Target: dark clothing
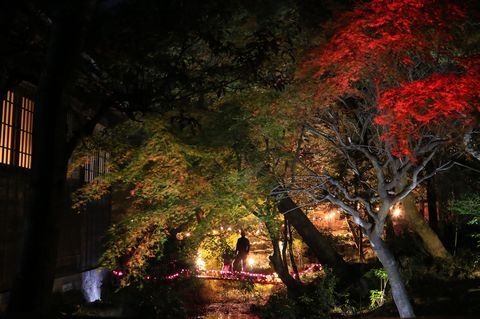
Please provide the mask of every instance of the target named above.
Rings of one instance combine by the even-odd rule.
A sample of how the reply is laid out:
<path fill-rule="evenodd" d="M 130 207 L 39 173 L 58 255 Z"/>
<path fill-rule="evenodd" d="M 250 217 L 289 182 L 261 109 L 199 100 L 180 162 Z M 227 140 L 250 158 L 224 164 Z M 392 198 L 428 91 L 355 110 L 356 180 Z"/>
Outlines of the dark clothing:
<path fill-rule="evenodd" d="M 249 240 L 245 237 L 240 237 L 237 241 L 236 248 L 236 252 L 238 252 L 238 254 L 248 254 L 250 247 Z"/>
<path fill-rule="evenodd" d="M 241 271 L 245 271 L 246 269 L 246 261 L 248 253 L 250 249 L 250 244 L 248 239 L 243 236 L 237 240 L 236 248 L 236 252 L 237 254 L 234 261 L 233 266 L 234 270 L 236 270 L 240 269 Z"/>

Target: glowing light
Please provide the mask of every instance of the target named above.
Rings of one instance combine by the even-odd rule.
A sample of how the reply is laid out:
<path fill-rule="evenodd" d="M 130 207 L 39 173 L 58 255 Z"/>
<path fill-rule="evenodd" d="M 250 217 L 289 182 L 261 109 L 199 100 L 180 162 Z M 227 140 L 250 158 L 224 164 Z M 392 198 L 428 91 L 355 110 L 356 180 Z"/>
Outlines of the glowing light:
<path fill-rule="evenodd" d="M 222 225 L 220 228 L 221 231 L 224 231 L 224 227 Z"/>
<path fill-rule="evenodd" d="M 124 275 L 125 274 L 121 271 L 117 270 L 113 270 L 112 273 L 116 276 L 120 277 Z"/>
<path fill-rule="evenodd" d="M 205 270 L 206 266 L 206 264 L 204 260 L 203 260 L 201 256 L 198 256 L 196 260 L 196 264 L 199 269 L 201 270 Z"/>
<path fill-rule="evenodd" d="M 400 208 L 399 207 L 395 207 L 392 212 L 392 216 L 395 218 L 397 218 L 401 216 L 402 212 Z"/>
<path fill-rule="evenodd" d="M 249 257 L 247 261 L 247 263 L 249 267 L 253 267 L 253 266 L 255 263 L 255 261 L 253 257 Z"/>
<path fill-rule="evenodd" d="M 190 237 L 191 235 L 190 231 L 189 233 L 188 231 L 185 235 L 186 237 Z"/>
<path fill-rule="evenodd" d="M 227 230 L 230 231 L 233 229 L 230 227 L 228 227 Z"/>
<path fill-rule="evenodd" d="M 267 274 L 255 273 L 243 271 L 233 271 L 217 270 L 197 269 L 193 270 L 183 269 L 178 272 L 164 277 L 167 280 L 173 280 L 182 276 L 187 277 L 193 276 L 199 278 L 205 279 L 233 281 L 246 281 L 254 283 L 274 285 L 281 285 L 282 283 L 277 273 Z M 321 264 L 313 264 L 298 273 L 301 276 L 308 272 L 317 271 L 322 268 Z"/>
<path fill-rule="evenodd" d="M 333 220 L 336 216 L 336 211 L 334 210 L 330 212 L 331 213 L 326 214 L 324 218 L 329 221 Z"/>
<path fill-rule="evenodd" d="M 106 270 L 96 269 L 91 270 L 82 273 L 82 290 L 85 297 L 88 302 L 93 302 L 101 299 L 101 288 L 103 280 L 106 274 Z M 121 271 L 119 273 L 123 274 Z"/>

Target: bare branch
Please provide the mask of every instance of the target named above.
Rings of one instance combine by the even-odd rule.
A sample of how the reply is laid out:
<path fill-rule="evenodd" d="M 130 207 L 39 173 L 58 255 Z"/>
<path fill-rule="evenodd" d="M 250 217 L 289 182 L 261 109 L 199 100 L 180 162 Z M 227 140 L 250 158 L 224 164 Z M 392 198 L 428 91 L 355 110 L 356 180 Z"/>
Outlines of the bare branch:
<path fill-rule="evenodd" d="M 382 166 L 380 163 L 379 159 L 374 156 L 370 151 L 361 146 L 355 145 L 350 145 L 349 148 L 356 150 L 360 152 L 369 160 L 373 167 L 376 173 L 378 183 L 378 187 L 377 190 L 380 196 L 380 197 L 384 198 L 388 196 L 387 191 L 385 187 L 385 178 Z"/>
<path fill-rule="evenodd" d="M 332 177 L 325 173 L 325 177 L 331 185 L 332 185 L 341 192 L 346 199 L 351 202 L 358 202 L 362 204 L 365 208 L 366 209 L 368 214 L 376 221 L 377 223 L 378 219 L 376 215 L 373 211 L 370 202 L 363 198 L 359 196 L 355 196 L 351 195 L 345 187 L 338 182 Z"/>
<path fill-rule="evenodd" d="M 424 170 L 426 166 L 431 160 L 435 156 L 436 151 L 432 151 L 428 156 L 424 158 L 421 164 L 416 167 L 412 173 L 412 179 L 409 185 L 407 185 L 392 199 L 392 203 L 396 203 L 404 198 L 412 191 L 423 181 L 435 175 L 439 171 L 443 169 L 438 168 L 430 174 L 423 178 L 419 179 L 419 174 Z"/>
<path fill-rule="evenodd" d="M 324 138 L 325 139 L 336 147 L 337 144 L 334 138 L 331 137 L 331 136 L 320 131 L 315 128 L 310 124 L 306 123 L 304 127 L 307 131 L 313 134 L 318 137 Z"/>
<path fill-rule="evenodd" d="M 349 205 L 348 205 L 341 200 L 334 196 L 330 194 L 324 197 L 325 200 L 327 200 L 341 208 L 343 211 L 351 216 L 356 224 L 360 226 L 367 234 L 371 231 L 372 227 L 372 224 L 362 219 L 359 212 L 354 208 Z"/>

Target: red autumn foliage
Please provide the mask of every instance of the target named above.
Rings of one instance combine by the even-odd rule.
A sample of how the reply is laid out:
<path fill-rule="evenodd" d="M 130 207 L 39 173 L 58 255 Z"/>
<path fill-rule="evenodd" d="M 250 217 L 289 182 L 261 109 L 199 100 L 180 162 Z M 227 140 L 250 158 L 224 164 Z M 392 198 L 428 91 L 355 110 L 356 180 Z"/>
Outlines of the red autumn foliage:
<path fill-rule="evenodd" d="M 382 93 L 378 104 L 381 114 L 375 118 L 375 123 L 387 127 L 388 132 L 382 137 L 394 145 L 394 153 L 398 156 L 410 154 L 411 147 L 410 142 L 420 138 L 423 128 L 427 128 L 430 133 L 438 128 L 447 128 L 461 131 L 464 126 L 474 125 L 478 124 L 478 114 L 480 114 L 480 71 L 478 58 L 472 58 L 469 62 L 477 65 L 463 74 L 434 74 L 424 79 L 400 85 L 399 87 L 387 89 Z"/>
<path fill-rule="evenodd" d="M 361 95 L 356 85 L 357 81 L 363 80 L 367 77 L 374 80 L 382 81 L 388 76 L 400 77 L 395 67 L 411 65 L 415 59 L 432 60 L 431 51 L 435 50 L 439 54 L 446 49 L 443 45 L 451 39 L 450 30 L 452 22 L 459 20 L 465 15 L 461 8 L 446 1 L 432 0 L 374 0 L 352 12 L 344 14 L 338 21 L 347 21 L 345 25 L 336 26 L 336 32 L 326 45 L 312 52 L 310 60 L 305 63 L 304 67 L 313 68 L 316 72 L 314 77 L 328 77 L 321 85 L 322 96 L 328 86 L 328 96 L 348 94 Z"/>
<path fill-rule="evenodd" d="M 306 68 L 315 70 L 314 78 L 319 80 L 317 97 L 327 103 L 341 96 L 354 96 L 379 108 L 380 114 L 374 122 L 387 128 L 387 132 L 383 136 L 392 146 L 396 156 L 411 155 L 411 143 L 420 137 L 423 128 L 432 128 L 436 125 L 472 124 L 479 110 L 478 88 L 480 87 L 478 65 L 479 58 L 469 58 L 459 61 L 452 54 L 455 45 L 454 28 L 462 23 L 466 15 L 464 9 L 453 1 L 441 0 L 373 0 L 338 18 L 342 24 L 336 26 L 334 35 L 325 45 L 312 52 L 309 60 L 304 65 L 303 72 Z M 436 70 L 444 70 L 439 66 L 446 61 L 450 66 L 450 73 L 432 73 Z M 428 72 L 423 71 L 415 73 L 416 64 L 429 65 Z"/>

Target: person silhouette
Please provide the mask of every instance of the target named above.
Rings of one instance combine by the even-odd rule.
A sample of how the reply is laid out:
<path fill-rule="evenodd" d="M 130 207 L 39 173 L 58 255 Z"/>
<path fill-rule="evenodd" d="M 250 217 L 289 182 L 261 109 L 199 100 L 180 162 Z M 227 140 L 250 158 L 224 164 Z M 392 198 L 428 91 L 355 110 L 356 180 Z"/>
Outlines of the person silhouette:
<path fill-rule="evenodd" d="M 235 253 L 236 255 L 233 265 L 234 270 L 242 269 L 240 270 L 245 272 L 246 268 L 246 260 L 250 249 L 250 245 L 249 241 L 245 236 L 245 232 L 242 228 L 241 232 L 241 236 L 237 241 Z"/>

